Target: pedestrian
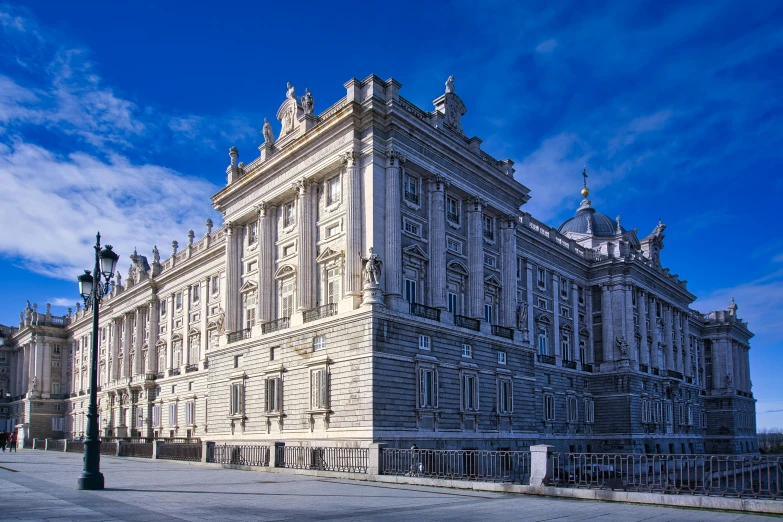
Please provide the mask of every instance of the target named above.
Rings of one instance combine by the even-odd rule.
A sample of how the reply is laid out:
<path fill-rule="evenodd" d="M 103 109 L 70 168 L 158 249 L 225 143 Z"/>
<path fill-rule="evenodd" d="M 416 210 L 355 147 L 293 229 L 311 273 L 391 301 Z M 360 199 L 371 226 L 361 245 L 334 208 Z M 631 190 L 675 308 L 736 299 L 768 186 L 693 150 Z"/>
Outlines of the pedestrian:
<path fill-rule="evenodd" d="M 2 453 L 6 451 L 6 445 L 9 439 L 10 434 L 7 431 L 3 430 L 0 434 L 0 449 L 2 449 Z"/>
<path fill-rule="evenodd" d="M 12 452 L 17 452 L 17 433 L 18 432 L 14 431 L 10 433 L 9 440 L 9 452 L 14 451 Z"/>

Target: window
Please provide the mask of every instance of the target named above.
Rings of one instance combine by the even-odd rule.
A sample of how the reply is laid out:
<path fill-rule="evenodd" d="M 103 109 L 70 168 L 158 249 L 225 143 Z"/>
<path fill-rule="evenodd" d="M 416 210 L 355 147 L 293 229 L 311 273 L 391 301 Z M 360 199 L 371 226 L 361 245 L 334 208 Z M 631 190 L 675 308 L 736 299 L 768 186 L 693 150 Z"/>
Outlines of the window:
<path fill-rule="evenodd" d="M 64 418 L 60 417 L 61 418 L 53 418 L 51 419 L 52 423 L 52 430 L 55 431 L 64 431 Z"/>
<path fill-rule="evenodd" d="M 341 196 L 341 190 L 340 177 L 338 176 L 331 179 L 326 182 L 327 198 L 327 205 L 332 205 L 340 202 Z"/>
<path fill-rule="evenodd" d="M 219 291 L 219 275 L 216 275 L 211 277 L 211 290 L 212 294 L 217 294 Z"/>
<path fill-rule="evenodd" d="M 419 349 L 426 350 L 430 351 L 431 347 L 431 340 L 430 336 L 423 335 L 419 335 L 418 342 Z"/>
<path fill-rule="evenodd" d="M 511 380 L 505 379 L 501 379 L 498 383 L 498 406 L 497 404 L 498 413 L 503 414 L 509 414 L 513 412 L 513 385 Z"/>
<path fill-rule="evenodd" d="M 457 304 L 458 302 L 456 293 L 448 292 L 447 295 L 447 302 L 448 312 L 454 314 L 458 314 L 458 308 Z"/>
<path fill-rule="evenodd" d="M 507 353 L 503 351 L 499 351 L 498 354 L 498 364 L 505 365 L 507 361 Z"/>
<path fill-rule="evenodd" d="M 242 381 L 231 383 L 230 404 L 230 415 L 236 416 L 243 414 L 244 388 Z"/>
<path fill-rule="evenodd" d="M 52 393 L 55 395 L 59 395 L 60 393 L 60 383 L 58 382 L 53 382 L 51 383 L 52 389 Z"/>
<path fill-rule="evenodd" d="M 563 279 L 564 280 L 561 280 L 560 292 L 560 296 L 565 299 L 569 298 L 568 297 L 568 290 L 567 281 Z"/>
<path fill-rule="evenodd" d="M 484 304 L 484 318 L 487 323 L 492 324 L 492 314 L 493 310 L 492 305 L 488 304 Z"/>
<path fill-rule="evenodd" d="M 484 265 L 491 268 L 496 268 L 497 264 L 497 261 L 495 257 L 491 255 L 485 254 L 484 259 Z"/>
<path fill-rule="evenodd" d="M 244 299 L 245 297 L 245 329 L 249 329 L 255 326 L 256 318 L 257 295 L 256 291 L 252 291 L 245 294 Z"/>
<path fill-rule="evenodd" d="M 293 226 L 296 221 L 296 211 L 295 202 L 290 202 L 292 203 L 285 204 L 283 208 L 283 216 L 284 228 L 288 228 Z"/>
<path fill-rule="evenodd" d="M 176 294 L 176 309 L 179 310 L 182 308 L 182 302 L 183 304 L 182 297 L 182 292 L 180 292 Z"/>
<path fill-rule="evenodd" d="M 326 345 L 325 340 L 325 336 L 324 335 L 320 335 L 313 338 L 313 351 L 317 351 L 322 350 L 324 349 Z"/>
<path fill-rule="evenodd" d="M 539 288 L 545 289 L 546 287 L 546 273 L 545 269 L 541 268 L 539 268 L 537 272 L 537 284 Z"/>
<path fill-rule="evenodd" d="M 539 298 L 538 300 L 537 298 L 537 307 L 541 309 L 546 310 L 548 309 L 548 304 L 547 300 Z"/>
<path fill-rule="evenodd" d="M 327 289 L 326 302 L 329 304 L 337 303 L 340 298 L 340 288 L 341 276 L 339 268 L 333 268 L 328 270 L 327 271 Z"/>
<path fill-rule="evenodd" d="M 539 327 L 538 332 L 538 338 L 539 354 L 546 355 L 548 354 L 547 339 L 547 331 L 545 327 Z"/>
<path fill-rule="evenodd" d="M 185 426 L 191 426 L 195 424 L 194 406 L 194 402 L 185 402 Z"/>
<path fill-rule="evenodd" d="M 137 429 L 137 430 L 141 430 L 143 428 L 144 420 L 144 407 L 140 406 L 136 406 L 136 421 L 135 425 Z"/>
<path fill-rule="evenodd" d="M 294 255 L 296 252 L 296 247 L 294 243 L 292 243 L 283 247 L 282 257 L 288 257 Z"/>
<path fill-rule="evenodd" d="M 405 175 L 404 186 L 404 199 L 407 201 L 417 205 L 419 204 L 419 189 L 418 191 L 419 182 L 418 178 L 409 175 Z"/>
<path fill-rule="evenodd" d="M 706 412 L 702 412 L 701 415 L 701 427 L 702 429 L 706 429 L 707 427 L 707 416 Z"/>
<path fill-rule="evenodd" d="M 258 221 L 254 221 L 249 223 L 247 228 L 248 240 L 249 245 L 255 244 L 258 240 Z"/>
<path fill-rule="evenodd" d="M 282 381 L 280 377 L 274 377 L 266 379 L 266 412 L 281 412 L 282 385 Z"/>
<path fill-rule="evenodd" d="M 168 426 L 177 426 L 177 404 L 175 403 L 170 403 L 169 406 L 169 416 L 168 418 L 169 422 Z"/>
<path fill-rule="evenodd" d="M 318 410 L 323 410 L 328 409 L 328 373 L 326 369 L 311 370 L 311 409 Z"/>
<path fill-rule="evenodd" d="M 478 377 L 474 374 L 463 374 L 462 383 L 462 411 L 478 411 Z"/>
<path fill-rule="evenodd" d="M 405 300 L 413 304 L 417 302 L 416 281 L 411 279 L 405 278 Z"/>
<path fill-rule="evenodd" d="M 578 302 L 581 306 L 585 304 L 584 294 L 584 290 L 582 286 L 578 286 Z"/>
<path fill-rule="evenodd" d="M 234 358 L 234 368 L 239 368 L 242 364 L 242 355 L 235 355 Z"/>
<path fill-rule="evenodd" d="M 460 223 L 460 212 L 459 203 L 457 199 L 447 195 L 446 202 L 447 219 L 453 223 L 458 224 Z"/>
<path fill-rule="evenodd" d="M 543 401 L 544 421 L 554 421 L 555 417 L 555 409 L 554 396 L 551 394 L 544 394 Z"/>
<path fill-rule="evenodd" d="M 294 284 L 293 279 L 288 279 L 282 283 L 281 302 L 281 312 L 280 317 L 283 318 L 289 317 L 293 314 Z"/>
<path fill-rule="evenodd" d="M 56 344 L 54 345 L 53 346 L 53 354 L 56 355 L 61 355 L 61 345 L 57 344 Z"/>
<path fill-rule="evenodd" d="M 435 368 L 420 368 L 419 391 L 419 408 L 426 409 L 432 409 L 437 408 L 437 374 Z"/>
<path fill-rule="evenodd" d="M 494 240 L 494 220 L 491 216 L 485 215 L 483 217 L 483 237 L 489 240 Z"/>
<path fill-rule="evenodd" d="M 462 357 L 468 358 L 472 358 L 472 346 L 469 344 L 462 344 Z"/>
<path fill-rule="evenodd" d="M 570 318 L 571 316 L 570 309 L 566 307 L 562 306 L 560 308 L 560 315 L 566 318 Z"/>
<path fill-rule="evenodd" d="M 577 401 L 576 397 L 568 397 L 567 402 L 567 417 L 569 423 L 574 423 L 578 421 L 578 414 Z"/>
<path fill-rule="evenodd" d="M 578 359 L 584 363 L 586 360 L 586 341 L 582 339 L 580 339 L 579 344 L 579 353 L 580 359 Z"/>
<path fill-rule="evenodd" d="M 462 243 L 459 241 L 449 237 L 447 237 L 446 244 L 446 248 L 451 251 L 460 254 L 462 253 Z"/>
<path fill-rule="evenodd" d="M 692 427 L 693 423 L 693 407 L 690 403 L 687 407 L 687 425 Z"/>
<path fill-rule="evenodd" d="M 594 423 L 594 399 L 585 399 L 584 403 L 585 413 L 585 423 Z"/>
<path fill-rule="evenodd" d="M 339 224 L 335 224 L 328 227 L 327 226 L 326 233 L 326 237 L 328 238 L 333 236 L 339 233 L 340 231 L 340 226 Z"/>
<path fill-rule="evenodd" d="M 421 237 L 421 227 L 419 224 L 404 218 L 404 230 L 409 233 L 418 237 Z"/>
<path fill-rule="evenodd" d="M 561 334 L 561 354 L 564 360 L 570 361 L 574 358 L 571 355 L 571 336 L 569 332 L 563 331 Z"/>

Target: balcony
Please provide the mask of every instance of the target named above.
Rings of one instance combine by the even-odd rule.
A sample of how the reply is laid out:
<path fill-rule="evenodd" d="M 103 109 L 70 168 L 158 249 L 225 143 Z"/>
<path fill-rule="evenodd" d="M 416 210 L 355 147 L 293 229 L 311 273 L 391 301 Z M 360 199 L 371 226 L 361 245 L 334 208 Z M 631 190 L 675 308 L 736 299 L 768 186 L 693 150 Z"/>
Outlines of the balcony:
<path fill-rule="evenodd" d="M 338 311 L 337 307 L 337 303 L 329 303 L 310 310 L 305 311 L 303 315 L 303 320 L 305 323 L 328 317 L 336 315 Z"/>
<path fill-rule="evenodd" d="M 547 364 L 552 365 L 556 365 L 556 357 L 554 356 L 543 354 L 538 354 L 538 359 L 539 363 Z"/>
<path fill-rule="evenodd" d="M 480 331 L 480 322 L 479 320 L 459 315 L 454 315 L 454 325 L 476 331 Z"/>
<path fill-rule="evenodd" d="M 455 212 L 447 212 L 447 219 L 453 223 L 458 224 L 460 223 L 460 217 L 459 213 Z"/>
<path fill-rule="evenodd" d="M 491 330 L 493 335 L 505 338 L 512 340 L 514 339 L 514 329 L 505 327 L 498 325 L 492 325 Z"/>
<path fill-rule="evenodd" d="M 660 375 L 660 372 L 658 368 L 653 367 L 651 370 L 652 375 L 656 375 L 656 376 Z"/>
<path fill-rule="evenodd" d="M 594 370 L 593 364 L 587 363 L 582 363 L 582 371 L 589 373 L 593 373 L 593 368 Z"/>
<path fill-rule="evenodd" d="M 155 379 L 161 379 L 165 378 L 165 373 L 163 372 L 159 372 L 155 374 Z"/>
<path fill-rule="evenodd" d="M 251 336 L 251 331 L 250 327 L 245 329 L 233 332 L 227 333 L 227 342 L 228 344 L 250 338 Z"/>
<path fill-rule="evenodd" d="M 575 370 L 577 369 L 577 365 L 576 361 L 564 360 L 562 362 L 562 367 L 571 369 Z"/>
<path fill-rule="evenodd" d="M 169 377 L 173 376 L 177 376 L 181 374 L 180 368 L 171 368 L 168 373 Z"/>
<path fill-rule="evenodd" d="M 690 376 L 686 376 L 685 378 L 685 382 L 688 384 L 693 384 L 693 378 Z"/>
<path fill-rule="evenodd" d="M 198 365 L 198 363 L 194 363 L 196 364 L 190 364 L 186 365 L 185 369 L 185 373 L 189 373 L 194 372 L 199 370 Z"/>
<path fill-rule="evenodd" d="M 649 373 L 649 369 L 648 365 L 643 364 L 639 364 L 639 371 L 645 373 Z"/>
<path fill-rule="evenodd" d="M 209 369 L 209 360 L 207 359 L 206 358 L 203 362 L 203 369 Z"/>
<path fill-rule="evenodd" d="M 411 192 L 407 190 L 404 193 L 404 199 L 407 201 L 412 203 L 416 205 L 419 205 L 419 197 L 418 193 L 412 192 Z"/>
<path fill-rule="evenodd" d="M 436 321 L 440 321 L 440 316 L 441 310 L 416 303 L 410 303 L 410 314 L 429 319 Z"/>
<path fill-rule="evenodd" d="M 672 370 L 667 370 L 666 373 L 667 376 L 680 380 L 683 380 L 683 374 L 679 372 Z"/>
<path fill-rule="evenodd" d="M 262 330 L 262 334 L 270 333 L 289 328 L 290 324 L 290 317 L 284 317 L 275 320 L 264 323 L 261 326 Z"/>

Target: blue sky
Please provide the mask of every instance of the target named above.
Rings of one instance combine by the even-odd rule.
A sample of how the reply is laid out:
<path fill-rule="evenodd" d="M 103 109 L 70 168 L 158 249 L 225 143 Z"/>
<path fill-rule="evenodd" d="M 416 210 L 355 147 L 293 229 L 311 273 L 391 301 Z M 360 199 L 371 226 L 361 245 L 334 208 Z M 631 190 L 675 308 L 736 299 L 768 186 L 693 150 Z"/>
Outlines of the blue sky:
<path fill-rule="evenodd" d="M 123 274 L 133 247 L 147 254 L 156 243 L 165 258 L 174 239 L 185 245 L 189 228 L 201 236 L 207 216 L 219 221 L 208 200 L 225 182 L 228 147 L 236 145 L 244 162 L 255 158 L 264 116 L 273 121 L 288 82 L 313 93 L 318 113 L 342 97 L 347 79 L 375 74 L 402 82 L 402 95 L 428 111 L 450 74 L 469 111 L 462 121 L 467 134 L 479 136 L 487 153 L 516 161 L 517 178 L 533 190 L 526 210 L 555 227 L 573 213 L 578 205 L 582 165 L 587 164 L 594 206 L 646 236 L 661 217 L 668 227 L 662 259 L 700 298 L 694 306 L 702 311 L 725 307 L 733 295 L 753 332 L 751 363 L 760 427 L 783 426 L 783 392 L 777 384 L 783 340 L 783 239 L 776 219 L 783 185 L 783 127 L 782 122 L 783 8 L 779 2 L 591 2 L 589 10 L 581 2 L 419 2 L 318 4 L 271 2 L 195 3 L 135 2 L 132 8 L 119 3 L 73 1 L 0 4 L 0 249 L 0 324 L 15 324 L 26 300 L 53 304 L 55 314 L 77 300 L 75 277 L 81 267 L 89 267 L 94 232 L 99 229 L 122 256 Z"/>

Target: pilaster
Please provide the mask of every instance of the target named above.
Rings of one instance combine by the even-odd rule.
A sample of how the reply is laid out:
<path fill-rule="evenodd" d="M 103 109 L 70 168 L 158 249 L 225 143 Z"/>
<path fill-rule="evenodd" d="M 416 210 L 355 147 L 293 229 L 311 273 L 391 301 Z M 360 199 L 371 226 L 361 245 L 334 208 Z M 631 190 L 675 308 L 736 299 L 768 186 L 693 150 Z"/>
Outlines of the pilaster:
<path fill-rule="evenodd" d="M 445 186 L 444 181 L 439 175 L 430 184 L 430 235 L 429 239 L 430 253 L 430 286 L 429 293 L 430 306 L 441 309 L 446 309 L 446 261 L 445 220 Z"/>
<path fill-rule="evenodd" d="M 573 338 L 572 339 L 574 355 L 574 360 L 578 362 L 582 362 L 579 347 L 580 336 L 579 331 L 578 285 L 574 282 L 572 282 L 571 291 L 572 319 Z"/>
<path fill-rule="evenodd" d="M 270 322 L 274 316 L 274 303 L 275 287 L 273 277 L 273 268 L 276 255 L 270 253 L 276 252 L 274 244 L 275 240 L 274 216 L 276 216 L 277 207 L 262 202 L 258 208 L 259 218 L 259 228 L 258 279 L 258 323 Z"/>
<path fill-rule="evenodd" d="M 640 357 L 639 362 L 650 367 L 650 358 L 647 323 L 648 315 L 648 305 L 647 307 L 648 298 L 646 292 L 640 291 L 637 295 L 637 301 L 639 309 L 640 344 Z"/>
<path fill-rule="evenodd" d="M 665 362 L 667 370 L 674 370 L 675 368 L 672 333 L 672 307 L 668 304 L 664 304 L 664 322 L 663 326 L 665 350 Z"/>
<path fill-rule="evenodd" d="M 408 158 L 393 149 L 387 153 L 388 159 L 388 165 L 386 171 L 385 220 L 386 242 L 386 254 L 384 275 L 385 281 L 385 294 L 387 298 L 387 306 L 394 308 L 392 301 L 402 299 L 402 282 L 401 223 L 400 203 L 401 197 L 401 180 L 400 175 L 402 167 Z"/>
<path fill-rule="evenodd" d="M 44 341 L 41 350 L 42 350 L 41 367 L 41 375 L 39 379 L 39 387 L 42 397 L 46 398 L 50 396 L 52 387 L 51 384 L 52 381 L 51 376 L 51 361 L 52 347 L 50 341 Z M 61 390 L 63 393 L 65 390 Z"/>
<path fill-rule="evenodd" d="M 612 326 L 613 322 L 612 303 L 611 293 L 609 284 L 601 284 L 602 312 L 602 345 L 603 363 L 608 363 L 614 360 L 614 338 Z"/>
<path fill-rule="evenodd" d="M 360 270 L 361 270 L 360 256 L 363 252 L 362 245 L 363 230 L 361 209 L 362 205 L 361 168 L 359 164 L 359 152 L 351 151 L 342 155 L 342 161 L 345 166 L 348 198 L 346 202 L 346 244 L 345 269 L 346 295 L 355 299 L 361 296 L 362 287 Z"/>
<path fill-rule="evenodd" d="M 526 281 L 526 290 L 527 318 L 528 340 L 532 343 L 535 338 L 533 304 L 533 266 L 529 259 L 525 259 Z"/>
<path fill-rule="evenodd" d="M 467 210 L 468 256 L 468 302 L 467 315 L 473 318 L 483 318 L 482 306 L 484 298 L 484 246 L 482 222 L 483 212 L 483 202 L 478 196 L 464 203 Z"/>
<path fill-rule="evenodd" d="M 225 265 L 226 269 L 225 302 L 225 328 L 227 332 L 237 331 L 240 327 L 241 306 L 239 293 L 241 272 L 240 264 L 241 260 L 240 252 L 241 230 L 236 224 L 228 223 L 226 227 L 226 260 Z"/>
<path fill-rule="evenodd" d="M 517 293 L 517 283 L 516 270 L 517 266 L 516 227 L 516 216 L 510 215 L 501 221 L 501 256 L 502 312 L 500 324 L 509 328 L 516 327 Z"/>
<path fill-rule="evenodd" d="M 674 336 L 674 340 L 673 344 L 674 348 L 674 370 L 683 374 L 683 355 L 684 344 L 681 340 L 681 331 L 680 322 L 683 316 L 679 310 L 675 311 L 673 316 Z"/>
<path fill-rule="evenodd" d="M 297 278 L 298 302 L 298 311 L 304 311 L 309 310 L 315 307 L 315 287 L 314 283 L 315 275 L 314 239 L 313 200 L 311 183 L 307 180 L 300 180 L 296 185 L 297 190 L 298 222 L 298 237 L 299 241 Z"/>
<path fill-rule="evenodd" d="M 636 349 L 637 344 L 636 342 L 634 320 L 634 308 L 633 304 L 634 296 L 634 286 L 628 283 L 625 287 L 624 299 L 625 303 L 625 325 L 624 338 L 628 348 L 628 355 L 631 360 L 638 363 L 639 359 L 638 351 L 641 351 L 641 342 L 639 345 L 639 350 Z"/>
<path fill-rule="evenodd" d="M 553 325 L 552 354 L 556 356 L 556 360 L 559 365 L 559 360 L 565 358 L 567 355 L 562 353 L 560 314 L 560 275 L 553 273 L 552 278 L 553 306 Z M 567 281 L 563 283 L 567 285 Z"/>

